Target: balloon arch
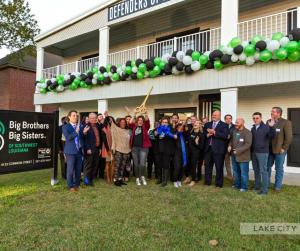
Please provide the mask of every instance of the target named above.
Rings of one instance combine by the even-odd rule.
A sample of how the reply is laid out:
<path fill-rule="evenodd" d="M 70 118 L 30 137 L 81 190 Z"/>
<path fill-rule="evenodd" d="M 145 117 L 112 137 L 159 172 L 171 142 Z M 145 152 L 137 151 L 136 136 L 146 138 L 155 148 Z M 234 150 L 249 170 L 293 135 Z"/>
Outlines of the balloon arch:
<path fill-rule="evenodd" d="M 184 51 L 175 51 L 171 54 L 166 54 L 161 57 L 155 57 L 143 60 L 142 59 L 128 60 L 125 64 L 116 66 L 110 64 L 105 66 L 95 67 L 84 73 L 75 72 L 64 75 L 59 75 L 51 79 L 42 79 L 35 83 L 36 88 L 35 92 L 44 94 L 48 92 L 61 92 L 67 89 L 74 90 L 81 88 L 91 88 L 98 85 L 108 85 L 112 82 L 149 78 L 153 78 L 164 75 L 177 75 L 182 73 L 191 74 L 198 71 L 206 69 L 213 69 L 220 70 L 230 65 L 243 64 L 250 66 L 258 62 L 268 62 L 271 60 L 278 60 L 282 61 L 287 60 L 293 62 L 300 60 L 300 28 L 293 29 L 286 37 L 280 32 L 273 34 L 272 39 L 265 39 L 260 35 L 255 36 L 249 41 L 242 41 L 237 37 L 233 38 L 227 46 L 220 46 L 218 50 L 208 51 L 202 54 L 198 51 L 190 50 Z"/>

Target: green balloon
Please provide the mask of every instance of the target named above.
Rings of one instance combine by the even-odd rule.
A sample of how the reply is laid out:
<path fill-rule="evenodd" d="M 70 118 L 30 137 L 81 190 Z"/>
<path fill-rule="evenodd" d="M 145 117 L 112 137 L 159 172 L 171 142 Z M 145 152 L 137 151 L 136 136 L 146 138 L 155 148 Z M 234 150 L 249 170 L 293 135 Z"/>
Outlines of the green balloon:
<path fill-rule="evenodd" d="M 160 57 L 156 57 L 154 60 L 154 64 L 157 66 L 159 66 L 161 62 L 161 58 Z"/>
<path fill-rule="evenodd" d="M 41 79 L 40 82 L 41 83 L 45 83 L 47 81 L 45 79 Z"/>
<path fill-rule="evenodd" d="M 136 65 L 136 64 L 135 60 L 132 60 L 131 63 L 131 67 L 137 66 Z"/>
<path fill-rule="evenodd" d="M 159 67 L 160 66 L 156 66 L 153 68 L 153 72 L 154 71 L 156 75 L 160 74 L 161 70 Z"/>
<path fill-rule="evenodd" d="M 139 71 L 137 73 L 137 78 L 139 79 L 143 79 L 144 77 L 144 73 Z"/>
<path fill-rule="evenodd" d="M 157 75 L 154 70 L 151 70 L 149 73 L 150 78 L 155 78 Z"/>
<path fill-rule="evenodd" d="M 233 48 L 241 44 L 241 39 L 237 37 L 236 37 L 232 39 L 229 44 L 231 48 L 232 47 Z"/>
<path fill-rule="evenodd" d="M 298 51 L 300 51 L 300 40 L 298 43 Z"/>
<path fill-rule="evenodd" d="M 109 64 L 106 66 L 106 71 L 109 72 L 110 72 L 111 66 L 113 65 Z"/>
<path fill-rule="evenodd" d="M 92 71 L 94 74 L 98 72 L 98 68 L 97 67 L 93 67 Z"/>
<path fill-rule="evenodd" d="M 139 71 L 143 73 L 146 73 L 144 72 L 148 69 L 147 68 L 145 63 L 141 63 L 138 68 Z"/>
<path fill-rule="evenodd" d="M 125 71 L 128 75 L 131 75 L 132 71 L 132 68 L 130 66 L 126 66 Z"/>
<path fill-rule="evenodd" d="M 218 60 L 217 59 L 214 63 L 214 67 L 216 70 L 220 70 L 224 68 L 224 65 Z"/>
<path fill-rule="evenodd" d="M 70 87 L 71 90 L 74 90 L 78 88 L 78 85 L 73 82 Z"/>
<path fill-rule="evenodd" d="M 164 70 L 166 63 L 163 61 L 161 61 L 159 65 L 158 65 L 161 70 Z"/>
<path fill-rule="evenodd" d="M 200 64 L 202 65 L 206 65 L 208 61 L 208 56 L 206 55 L 201 55 L 199 59 Z"/>
<path fill-rule="evenodd" d="M 260 56 L 259 59 L 263 62 L 267 62 L 271 60 L 272 58 L 272 52 L 268 50 L 263 50 L 265 51 L 260 52 Z"/>
<path fill-rule="evenodd" d="M 80 82 L 80 87 L 85 88 L 83 87 L 87 84 L 83 81 Z M 79 86 L 77 85 L 76 85 L 77 87 Z M 72 83 L 72 85 L 73 85 L 73 84 Z"/>
<path fill-rule="evenodd" d="M 104 79 L 104 75 L 103 74 L 99 74 L 98 76 L 98 80 L 103 81 Z"/>
<path fill-rule="evenodd" d="M 298 50 L 298 43 L 295 41 L 291 41 L 287 43 L 285 47 L 289 54 L 290 53 L 291 53 L 297 50 Z"/>
<path fill-rule="evenodd" d="M 300 58 L 300 52 L 299 51 L 295 51 L 291 53 L 290 53 L 288 57 L 289 61 L 294 62 L 298 61 Z"/>
<path fill-rule="evenodd" d="M 275 55 L 278 59 L 282 61 L 286 59 L 288 55 L 288 53 L 286 49 L 284 48 L 279 48 L 279 49 L 275 51 Z"/>
<path fill-rule="evenodd" d="M 75 78 L 73 82 L 78 85 L 80 84 L 80 79 L 79 78 Z"/>
<path fill-rule="evenodd" d="M 118 81 L 120 79 L 120 75 L 118 73 L 114 73 L 112 76 L 112 78 L 114 81 Z"/>
<path fill-rule="evenodd" d="M 201 55 L 200 52 L 196 51 L 195 50 L 192 54 L 192 60 L 195 61 L 199 61 Z"/>
<path fill-rule="evenodd" d="M 60 79 L 57 81 L 59 85 L 63 85 L 64 80 Z"/>
<path fill-rule="evenodd" d="M 251 56 L 255 54 L 256 50 L 254 45 L 252 44 L 247 45 L 244 49 L 244 53 L 247 55 L 245 56 Z"/>
<path fill-rule="evenodd" d="M 47 89 L 45 88 L 41 88 L 40 91 L 40 93 L 45 94 L 47 93 Z"/>
<path fill-rule="evenodd" d="M 254 36 L 251 40 L 251 44 L 255 46 L 257 42 L 262 40 L 265 38 L 261 37 L 263 36 L 258 35 Z"/>
<path fill-rule="evenodd" d="M 274 33 L 272 37 L 272 40 L 275 40 L 280 41 L 282 37 L 283 39 L 284 35 L 280 32 L 276 32 L 278 33 Z"/>

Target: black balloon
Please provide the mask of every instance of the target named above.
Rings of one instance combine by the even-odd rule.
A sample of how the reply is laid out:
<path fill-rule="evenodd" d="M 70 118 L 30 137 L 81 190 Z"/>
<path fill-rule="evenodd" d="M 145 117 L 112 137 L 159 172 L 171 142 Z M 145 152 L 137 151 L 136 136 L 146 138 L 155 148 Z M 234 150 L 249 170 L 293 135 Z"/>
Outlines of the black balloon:
<path fill-rule="evenodd" d="M 146 66 L 148 70 L 152 70 L 154 67 L 154 63 L 150 60 L 149 59 L 146 63 Z"/>
<path fill-rule="evenodd" d="M 262 51 L 266 49 L 267 45 L 265 41 L 261 40 L 257 42 L 255 46 L 257 50 Z"/>
<path fill-rule="evenodd" d="M 192 53 L 195 52 L 191 49 L 190 49 L 186 51 L 186 55 L 188 56 L 192 56 Z"/>
<path fill-rule="evenodd" d="M 102 86 L 104 84 L 103 81 L 102 81 L 98 79 L 97 82 L 97 84 Z"/>
<path fill-rule="evenodd" d="M 39 83 L 41 82 L 37 80 L 35 82 L 35 86 Z"/>
<path fill-rule="evenodd" d="M 105 77 L 103 81 L 103 83 L 108 85 L 113 81 L 109 78 L 111 77 Z"/>
<path fill-rule="evenodd" d="M 152 56 L 150 59 L 150 61 L 154 63 L 154 61 L 156 57 Z"/>
<path fill-rule="evenodd" d="M 178 62 L 178 59 L 175 57 L 170 57 L 168 62 L 171 66 L 175 66 Z"/>
<path fill-rule="evenodd" d="M 143 63 L 143 60 L 139 58 L 140 59 L 135 60 L 137 61 L 135 62 L 137 67 L 139 67 L 139 65 Z"/>
<path fill-rule="evenodd" d="M 209 59 L 213 61 L 217 59 L 221 59 L 222 55 L 223 57 L 223 52 L 220 50 L 216 50 L 212 51 L 209 55 Z"/>
<path fill-rule="evenodd" d="M 57 86 L 58 88 L 58 83 L 59 82 L 55 81 L 50 85 L 50 89 L 52 89 L 52 90 L 56 89 Z"/>
<path fill-rule="evenodd" d="M 176 57 L 178 51 L 174 51 L 171 56 L 174 57 Z"/>
<path fill-rule="evenodd" d="M 88 85 L 92 85 L 92 78 L 87 78 L 85 81 L 86 84 Z"/>
<path fill-rule="evenodd" d="M 131 61 L 129 59 L 126 63 L 126 66 L 131 66 Z"/>
<path fill-rule="evenodd" d="M 99 70 L 102 74 L 106 72 L 106 68 L 103 66 L 102 65 L 99 69 Z"/>
<path fill-rule="evenodd" d="M 183 71 L 184 70 L 184 66 L 186 65 L 182 64 L 184 63 L 179 61 L 176 65 L 176 69 L 179 71 Z"/>
<path fill-rule="evenodd" d="M 71 78 L 67 80 L 63 83 L 63 86 L 67 86 L 71 85 L 73 81 L 72 82 Z"/>
<path fill-rule="evenodd" d="M 74 75 L 70 75 L 70 79 L 72 83 L 75 79 L 77 77 Z"/>
<path fill-rule="evenodd" d="M 53 81 L 49 80 L 46 82 L 48 88 L 52 83 L 52 82 Z"/>
<path fill-rule="evenodd" d="M 171 75 L 172 73 L 172 67 L 168 62 L 165 66 L 164 70 L 166 75 Z"/>
<path fill-rule="evenodd" d="M 206 65 L 206 68 L 209 69 L 213 69 L 214 67 L 214 63 L 212 61 L 208 61 Z"/>
<path fill-rule="evenodd" d="M 185 69 L 186 74 L 192 74 L 193 72 L 193 71 L 190 65 L 189 66 L 185 66 L 184 71 Z"/>
<path fill-rule="evenodd" d="M 110 69 L 111 73 L 116 73 L 117 72 L 117 68 L 114 64 L 113 67 L 112 65 Z"/>
<path fill-rule="evenodd" d="M 291 30 L 289 34 L 289 39 L 295 41 L 300 41 L 300 28 L 296 28 L 292 30 Z"/>
<path fill-rule="evenodd" d="M 137 79 L 137 73 L 132 73 L 131 76 L 132 79 Z"/>
<path fill-rule="evenodd" d="M 85 81 L 87 77 L 85 74 L 81 74 L 80 76 L 80 80 L 83 81 Z"/>
<path fill-rule="evenodd" d="M 239 45 L 235 47 L 234 48 L 233 50 L 236 55 L 240 55 L 243 51 L 243 46 L 241 45 Z"/>
<path fill-rule="evenodd" d="M 127 77 L 128 77 L 126 73 L 125 75 L 124 72 L 120 77 L 121 81 L 126 81 Z"/>
<path fill-rule="evenodd" d="M 231 58 L 231 56 L 226 54 L 224 54 L 221 58 L 220 60 L 222 64 L 228 64 L 230 62 Z"/>
<path fill-rule="evenodd" d="M 88 72 L 87 75 L 88 78 L 92 79 L 93 77 L 93 72 Z"/>

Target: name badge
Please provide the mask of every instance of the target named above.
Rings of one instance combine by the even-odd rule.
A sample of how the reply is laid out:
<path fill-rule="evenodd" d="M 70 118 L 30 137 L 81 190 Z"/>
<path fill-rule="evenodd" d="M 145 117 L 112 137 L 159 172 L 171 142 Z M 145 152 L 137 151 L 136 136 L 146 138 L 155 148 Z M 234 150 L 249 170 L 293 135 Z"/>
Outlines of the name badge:
<path fill-rule="evenodd" d="M 281 131 L 280 128 L 276 128 L 276 132 L 280 132 Z"/>
<path fill-rule="evenodd" d="M 241 137 L 240 142 L 244 142 L 244 138 L 243 140 Z"/>

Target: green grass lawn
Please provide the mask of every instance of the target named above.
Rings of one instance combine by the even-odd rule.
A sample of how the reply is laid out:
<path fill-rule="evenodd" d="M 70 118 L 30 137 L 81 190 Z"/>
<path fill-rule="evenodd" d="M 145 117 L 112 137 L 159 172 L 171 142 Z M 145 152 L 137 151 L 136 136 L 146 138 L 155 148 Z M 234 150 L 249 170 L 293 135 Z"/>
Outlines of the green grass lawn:
<path fill-rule="evenodd" d="M 121 188 L 106 184 L 103 180 L 96 182 L 95 188 L 83 188 L 77 193 L 68 192 L 63 181 L 53 188 L 50 184 L 51 170 L 41 170 L 32 172 L 4 175 L 0 176 L 0 250 L 148 250 L 277 250 L 300 250 L 300 236 L 241 236 L 239 232 L 240 222 L 300 222 L 300 187 L 291 187 L 285 186 L 282 192 L 278 194 L 272 192 L 266 197 L 260 197 L 253 192 L 241 193 L 234 190 L 227 183 L 225 188 L 218 190 L 213 187 L 206 187 L 201 184 L 191 189 L 187 187 L 177 190 L 171 185 L 165 188 L 160 188 L 150 181 L 148 187 L 136 187 L 133 181 Z M 209 245 L 209 240 L 218 240 L 218 245 L 214 247 Z"/>

